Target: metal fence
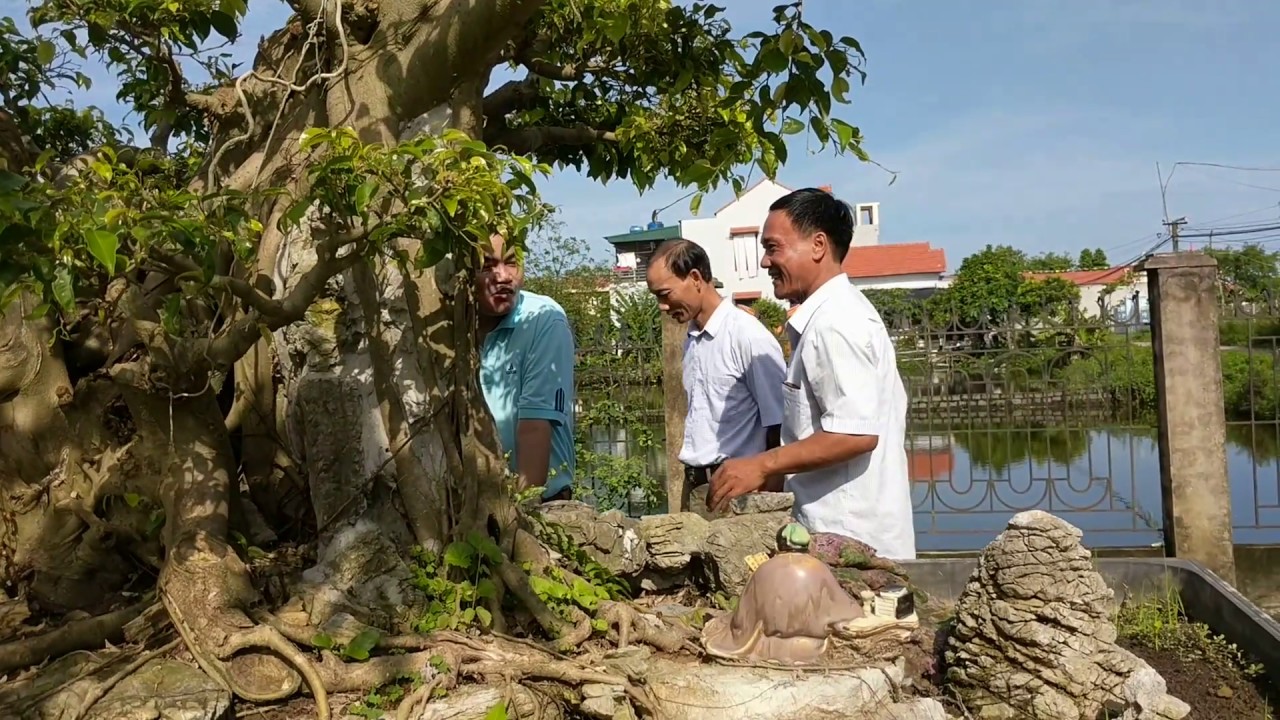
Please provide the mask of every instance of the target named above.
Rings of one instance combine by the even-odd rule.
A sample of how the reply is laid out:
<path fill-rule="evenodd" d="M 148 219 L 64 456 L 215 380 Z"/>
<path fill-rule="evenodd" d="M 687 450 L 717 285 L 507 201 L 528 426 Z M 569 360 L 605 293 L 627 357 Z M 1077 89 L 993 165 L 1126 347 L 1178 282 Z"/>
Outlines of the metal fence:
<path fill-rule="evenodd" d="M 1280 363 L 1275 362 L 1280 349 L 1280 303 L 1273 301 L 1248 302 L 1230 299 L 1223 304 L 1219 328 L 1224 398 L 1227 421 L 1227 452 L 1235 542 L 1247 545 L 1280 545 L 1280 375 Z"/>
<path fill-rule="evenodd" d="M 1101 317 L 1076 311 L 979 313 L 955 311 L 923 313 L 917 308 L 881 309 L 897 348 L 899 368 L 909 395 L 907 451 L 921 552 L 972 551 L 988 543 L 1014 513 L 1034 508 L 1053 512 L 1081 528 L 1092 547 L 1136 548 L 1161 544 L 1161 499 L 1152 342 L 1145 316 L 1111 314 Z M 1228 428 L 1228 461 L 1237 544 L 1280 544 L 1280 370 L 1274 360 L 1280 348 L 1280 308 L 1224 308 L 1222 364 Z M 665 471 L 661 344 L 657 322 L 650 332 L 580 340 L 578 360 L 578 432 L 595 452 L 639 459 L 649 478 L 660 488 Z M 644 508 L 658 512 L 664 505 L 660 499 Z"/>

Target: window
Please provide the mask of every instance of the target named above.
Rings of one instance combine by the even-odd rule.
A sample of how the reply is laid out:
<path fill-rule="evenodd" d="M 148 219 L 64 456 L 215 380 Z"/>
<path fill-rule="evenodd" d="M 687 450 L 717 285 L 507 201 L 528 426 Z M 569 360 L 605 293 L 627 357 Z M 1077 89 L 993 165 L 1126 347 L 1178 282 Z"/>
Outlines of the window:
<path fill-rule="evenodd" d="M 858 207 L 858 225 L 876 225 L 875 209 L 875 205 L 862 205 Z"/>

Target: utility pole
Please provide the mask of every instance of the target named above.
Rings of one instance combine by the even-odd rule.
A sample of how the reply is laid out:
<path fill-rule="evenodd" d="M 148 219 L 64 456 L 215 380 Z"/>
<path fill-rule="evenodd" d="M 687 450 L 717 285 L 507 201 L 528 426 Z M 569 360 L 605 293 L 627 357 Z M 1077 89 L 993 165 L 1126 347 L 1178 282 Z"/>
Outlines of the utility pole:
<path fill-rule="evenodd" d="M 1179 250 L 1180 228 L 1188 222 L 1184 216 L 1175 220 L 1165 222 L 1164 224 L 1169 230 L 1169 235 L 1171 240 L 1172 252 L 1177 253 Z"/>

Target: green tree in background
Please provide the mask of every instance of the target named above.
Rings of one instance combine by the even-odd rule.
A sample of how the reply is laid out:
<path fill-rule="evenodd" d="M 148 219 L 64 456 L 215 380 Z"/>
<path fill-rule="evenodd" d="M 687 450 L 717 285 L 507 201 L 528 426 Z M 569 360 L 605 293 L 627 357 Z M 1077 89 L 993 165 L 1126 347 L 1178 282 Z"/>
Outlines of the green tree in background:
<path fill-rule="evenodd" d="M 1256 302 L 1266 299 L 1280 287 L 1278 265 L 1280 261 L 1280 252 L 1268 250 L 1260 244 L 1248 243 L 1236 248 L 1225 247 L 1205 249 L 1205 253 L 1213 257 L 1218 263 L 1219 282 L 1225 299 L 1238 302 Z"/>
<path fill-rule="evenodd" d="M 787 319 L 787 311 L 781 304 L 769 298 L 760 298 L 753 303 L 751 307 L 758 320 L 775 335 L 782 333 Z"/>
<path fill-rule="evenodd" d="M 1063 272 L 1075 269 L 1075 263 L 1069 255 L 1062 253 L 1048 252 L 1029 257 L 1027 263 L 1027 270 L 1034 272 Z"/>
<path fill-rule="evenodd" d="M 1090 249 L 1086 248 L 1081 251 L 1076 265 L 1076 269 L 1083 270 L 1098 270 L 1110 268 L 1109 262 L 1104 250 L 1100 248 Z"/>

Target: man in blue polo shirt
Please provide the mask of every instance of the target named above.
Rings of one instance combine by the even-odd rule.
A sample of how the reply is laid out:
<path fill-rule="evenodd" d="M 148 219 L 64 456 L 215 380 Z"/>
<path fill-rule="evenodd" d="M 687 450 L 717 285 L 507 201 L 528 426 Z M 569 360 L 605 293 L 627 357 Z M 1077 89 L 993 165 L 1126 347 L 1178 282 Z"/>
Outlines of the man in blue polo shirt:
<path fill-rule="evenodd" d="M 503 451 L 508 455 L 510 469 L 522 478 L 521 488 L 543 486 L 543 501 L 570 499 L 575 463 L 573 415 L 574 397 L 573 367 L 575 356 L 574 340 L 564 310 L 550 297 L 522 290 L 523 272 L 514 247 L 509 247 L 501 235 L 493 235 L 483 257 L 476 288 L 481 339 L 480 382 L 488 406 L 495 419 Z"/>

